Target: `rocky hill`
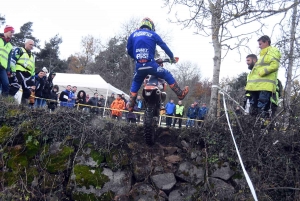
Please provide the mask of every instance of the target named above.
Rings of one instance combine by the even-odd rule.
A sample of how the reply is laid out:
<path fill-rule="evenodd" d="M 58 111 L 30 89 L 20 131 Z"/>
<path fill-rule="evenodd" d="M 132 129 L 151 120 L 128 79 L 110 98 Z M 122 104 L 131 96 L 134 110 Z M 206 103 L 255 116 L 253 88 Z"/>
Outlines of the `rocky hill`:
<path fill-rule="evenodd" d="M 51 114 L 43 110 L 32 110 L 0 99 L 0 200 L 45 200 L 49 201 L 64 200 L 114 200 L 125 201 L 129 200 L 144 201 L 156 200 L 160 201 L 207 200 L 253 200 L 252 196 L 243 174 L 225 118 L 223 117 L 213 122 L 208 122 L 200 129 L 186 129 L 158 128 L 155 146 L 147 146 L 144 141 L 142 126 L 113 121 L 86 114 L 73 110 L 60 110 Z M 232 115 L 232 126 L 245 166 L 255 187 L 259 200 L 300 200 L 300 178 L 299 174 L 300 160 L 300 144 L 299 123 L 295 122 L 287 131 L 280 131 L 280 124 L 263 129 L 252 119 L 248 117 L 240 117 L 238 121 Z"/>

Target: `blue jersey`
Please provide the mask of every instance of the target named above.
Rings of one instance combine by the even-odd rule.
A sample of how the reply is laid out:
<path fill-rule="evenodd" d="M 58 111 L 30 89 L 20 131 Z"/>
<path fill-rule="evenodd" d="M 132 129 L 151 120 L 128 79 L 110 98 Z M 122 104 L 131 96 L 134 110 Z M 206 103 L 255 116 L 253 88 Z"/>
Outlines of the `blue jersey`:
<path fill-rule="evenodd" d="M 127 47 L 127 51 L 130 56 L 137 61 L 139 60 L 143 60 L 154 61 L 156 45 L 159 45 L 165 52 L 170 58 L 174 58 L 173 54 L 166 44 L 161 38 L 160 36 L 153 31 L 146 29 L 139 29 L 132 33 L 128 39 Z"/>

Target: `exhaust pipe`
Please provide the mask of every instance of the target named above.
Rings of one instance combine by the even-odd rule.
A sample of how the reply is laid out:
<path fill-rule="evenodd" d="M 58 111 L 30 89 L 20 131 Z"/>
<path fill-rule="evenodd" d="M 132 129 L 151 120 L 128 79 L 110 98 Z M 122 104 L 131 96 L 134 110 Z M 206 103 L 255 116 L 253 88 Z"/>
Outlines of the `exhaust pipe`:
<path fill-rule="evenodd" d="M 160 95 L 161 93 L 160 89 L 159 91 L 158 89 L 156 92 L 156 95 Z"/>

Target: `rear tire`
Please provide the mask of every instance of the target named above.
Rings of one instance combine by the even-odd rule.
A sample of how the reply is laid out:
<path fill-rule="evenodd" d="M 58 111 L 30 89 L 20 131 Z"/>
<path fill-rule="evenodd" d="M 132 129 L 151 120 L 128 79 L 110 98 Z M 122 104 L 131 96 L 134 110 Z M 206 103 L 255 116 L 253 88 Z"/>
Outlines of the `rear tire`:
<path fill-rule="evenodd" d="M 151 145 L 153 145 L 155 143 L 155 139 L 156 127 L 155 122 L 153 116 L 154 118 L 154 108 L 148 108 L 145 110 L 144 119 L 144 135 L 146 144 Z"/>

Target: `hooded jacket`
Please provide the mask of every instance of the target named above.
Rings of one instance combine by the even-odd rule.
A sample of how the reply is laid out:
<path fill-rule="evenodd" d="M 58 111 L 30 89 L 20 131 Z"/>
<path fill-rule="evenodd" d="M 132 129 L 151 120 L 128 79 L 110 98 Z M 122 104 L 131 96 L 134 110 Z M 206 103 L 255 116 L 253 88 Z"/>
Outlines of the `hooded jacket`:
<path fill-rule="evenodd" d="M 122 116 L 122 112 L 118 110 L 124 110 L 125 108 L 125 103 L 123 99 L 122 101 L 122 99 L 118 97 L 118 98 L 113 101 L 111 105 L 111 109 L 116 109 L 117 110 L 112 110 L 111 113 L 113 115 L 118 116 Z"/>
<path fill-rule="evenodd" d="M 78 103 L 81 104 L 86 104 L 86 94 L 84 90 L 80 90 L 77 94 L 77 98 L 75 103 L 78 104 Z M 83 94 L 82 98 L 80 95 L 82 91 Z"/>
<path fill-rule="evenodd" d="M 278 69 L 280 65 L 280 61 L 281 55 L 279 51 L 276 47 L 275 47 L 270 46 L 265 48 L 260 51 L 260 57 L 256 63 L 248 76 L 247 83 L 245 89 L 247 91 L 268 91 L 274 93 L 276 92 L 276 89 Z"/>
<path fill-rule="evenodd" d="M 49 99 L 50 99 L 51 95 L 51 91 L 53 87 L 53 83 L 52 72 L 51 72 L 48 77 L 47 79 L 46 77 L 45 84 L 43 92 L 43 97 Z"/>

